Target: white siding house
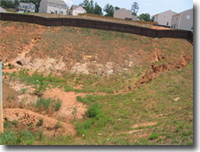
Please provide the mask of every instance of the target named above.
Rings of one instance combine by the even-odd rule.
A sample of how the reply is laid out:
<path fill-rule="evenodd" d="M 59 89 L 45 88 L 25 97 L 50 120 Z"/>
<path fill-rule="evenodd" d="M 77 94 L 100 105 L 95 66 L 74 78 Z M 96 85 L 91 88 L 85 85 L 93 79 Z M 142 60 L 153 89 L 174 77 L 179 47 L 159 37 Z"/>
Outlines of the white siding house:
<path fill-rule="evenodd" d="M 35 4 L 31 3 L 26 3 L 20 2 L 18 7 L 19 11 L 26 12 L 35 12 Z"/>
<path fill-rule="evenodd" d="M 133 15 L 132 16 L 132 12 L 128 10 L 127 10 L 124 8 L 120 9 L 119 9 L 115 11 L 114 12 L 114 16 L 115 18 L 126 19 L 137 20 L 137 16 Z"/>
<path fill-rule="evenodd" d="M 175 29 L 179 29 L 193 31 L 193 9 L 191 9 L 181 12 L 178 14 L 172 16 L 171 28 Z"/>
<path fill-rule="evenodd" d="M 40 3 L 39 13 L 44 13 L 59 14 L 66 15 L 67 13 L 67 8 L 68 8 L 66 3 L 62 0 L 42 0 Z"/>
<path fill-rule="evenodd" d="M 128 10 L 127 10 L 124 8 L 120 9 L 119 9 L 115 11 L 114 12 L 114 17 L 117 18 L 123 19 L 128 18 L 132 18 L 132 12 Z"/>
<path fill-rule="evenodd" d="M 170 11 L 172 10 L 170 10 L 154 15 L 154 22 L 158 22 L 158 25 L 171 26 L 171 22 L 172 16 L 176 14 L 177 13 Z"/>
<path fill-rule="evenodd" d="M 71 9 L 70 7 L 69 15 L 75 15 L 76 16 L 80 13 L 87 13 L 87 12 L 82 6 L 72 5 Z"/>

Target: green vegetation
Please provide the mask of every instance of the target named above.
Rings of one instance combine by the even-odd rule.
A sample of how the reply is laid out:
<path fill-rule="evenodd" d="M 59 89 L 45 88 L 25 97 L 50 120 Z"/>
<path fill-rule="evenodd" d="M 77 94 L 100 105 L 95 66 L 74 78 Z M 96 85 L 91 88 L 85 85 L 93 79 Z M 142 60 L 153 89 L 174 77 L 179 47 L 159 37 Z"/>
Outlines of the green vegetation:
<path fill-rule="evenodd" d="M 54 111 L 58 111 L 60 109 L 61 105 L 61 101 L 59 100 L 52 100 L 51 98 L 47 99 L 41 97 L 41 99 L 40 97 L 34 105 L 36 109 L 37 107 L 37 109 L 41 108 L 46 111 L 50 109 L 52 109 Z"/>
<path fill-rule="evenodd" d="M 192 62 L 181 70 L 180 69 L 162 73 L 155 78 L 153 82 L 147 83 L 132 91 L 122 94 L 109 94 L 105 95 L 89 94 L 84 97 L 77 96 L 77 101 L 84 103 L 88 109 L 85 116 L 80 120 L 75 120 L 72 122 L 76 125 L 77 132 L 75 136 L 70 136 L 66 137 L 60 136 L 55 139 L 46 137 L 43 135 L 34 133 L 34 134 L 27 131 L 24 133 L 20 130 L 10 131 L 13 124 L 8 122 L 4 123 L 5 129 L 5 134 L 0 134 L 1 144 L 9 144 L 13 145 L 18 144 L 33 144 L 37 141 L 40 141 L 40 144 L 64 144 L 101 145 L 119 144 L 122 145 L 158 145 L 162 144 L 167 145 L 172 144 L 193 145 L 193 71 L 193 64 Z M 70 91 L 71 87 L 66 87 L 72 79 L 76 80 L 79 76 L 75 79 L 68 75 L 68 77 L 60 78 L 54 79 L 48 76 L 43 79 L 51 84 L 57 82 L 59 87 L 62 82 L 64 88 Z M 49 99 L 40 98 L 37 102 L 36 107 L 41 107 L 45 110 L 51 107 L 55 109 L 57 101 Z M 36 74 L 36 73 L 31 76 L 27 76 L 25 72 L 22 71 L 16 74 L 12 78 L 20 76 L 25 78 L 23 81 L 27 80 L 28 83 L 32 82 L 42 75 Z M 84 85 L 91 86 L 90 80 L 99 80 L 97 78 L 93 78 L 89 75 L 84 77 L 83 79 L 79 79 L 79 83 L 85 81 Z M 134 129 L 139 131 L 131 135 L 125 132 L 134 130 L 130 127 L 138 123 L 138 128 Z M 157 125 L 142 126 L 141 124 L 147 124 L 151 122 L 157 122 Z M 60 119 L 54 128 L 60 128 L 61 124 Z M 41 119 L 38 123 L 38 127 L 42 126 L 43 120 Z M 115 79 L 107 79 L 111 85 Z M 25 141 L 24 135 L 28 135 L 29 139 Z M 130 77 L 142 75 L 139 71 L 137 75 L 133 75 Z M 131 74 L 123 78 L 127 80 Z M 181 98 L 177 101 L 173 100 L 178 97 Z M 98 81 L 103 82 L 104 77 Z M 144 137 L 140 136 L 147 135 Z"/>
<path fill-rule="evenodd" d="M 45 76 L 42 75 L 40 79 L 36 79 L 34 83 L 34 87 L 32 88 L 35 88 L 35 93 L 38 95 L 42 95 L 42 94 L 46 89 L 47 87 L 51 88 L 50 87 L 47 82 L 43 81 L 45 80 Z"/>
<path fill-rule="evenodd" d="M 33 144 L 37 144 L 46 145 L 50 144 L 61 145 L 154 145 L 193 145 L 193 61 L 183 68 L 160 72 L 150 81 L 140 84 L 139 79 L 153 69 L 146 60 L 144 65 L 134 66 L 123 72 L 117 72 L 108 76 L 103 76 L 80 74 L 63 73 L 58 76 L 51 73 L 46 76 L 36 71 L 31 75 L 28 70 L 19 70 L 11 74 L 3 73 L 8 77 L 10 81 L 17 80 L 28 85 L 34 85 L 35 93 L 40 97 L 35 104 L 32 105 L 36 111 L 48 112 L 49 110 L 58 111 L 61 106 L 60 100 L 48 99 L 41 96 L 48 87 L 56 87 L 67 92 L 73 91 L 77 93 L 83 92 L 88 94 L 84 96 L 77 96 L 77 101 L 83 103 L 87 109 L 85 114 L 82 119 L 78 119 L 74 118 L 71 122 L 77 129 L 77 133 L 73 136 L 67 136 L 45 137 L 42 132 L 33 133 L 30 128 L 24 133 L 24 129 L 19 130 L 13 127 L 17 122 L 12 122 L 7 121 L 4 123 L 5 129 L 4 134 L 0 134 L 0 144 L 22 145 Z M 184 45 L 183 40 L 179 39 L 172 41 L 168 38 L 155 40 L 156 45 L 153 44 L 154 39 L 146 37 L 141 37 L 131 34 L 82 28 L 66 27 L 61 27 L 57 32 L 58 39 L 52 36 L 53 32 L 47 30 L 36 47 L 31 48 L 32 56 L 36 52 L 39 57 L 43 57 L 40 48 L 47 51 L 44 53 L 53 58 L 56 57 L 66 56 L 75 60 L 81 63 L 81 53 L 85 56 L 91 53 L 102 54 L 102 62 L 105 62 L 102 51 L 104 49 L 104 56 L 111 56 L 118 61 L 118 56 L 125 56 L 120 60 L 125 61 L 128 57 L 126 53 L 131 55 L 136 52 L 140 53 L 136 61 L 142 60 L 141 55 L 154 53 L 155 48 L 162 52 L 160 56 L 161 61 L 152 63 L 156 68 L 164 64 L 169 68 L 171 66 L 177 67 L 177 65 L 169 64 L 180 62 L 180 52 L 183 51 L 184 55 L 191 55 L 191 48 Z M 64 118 L 60 118 L 57 123 L 53 128 L 62 129 L 61 125 Z M 41 118 L 38 122 L 37 129 L 43 127 L 44 120 Z M 69 51 L 67 55 L 63 53 L 64 48 L 73 49 L 73 53 Z M 78 107 L 71 110 L 73 115 L 78 112 Z M 29 91 L 22 88 L 21 93 L 26 93 Z M 45 41 L 49 41 L 51 45 L 44 45 Z M 91 60 L 95 59 L 96 62 L 102 63 L 93 56 Z M 2 26 L 15 23 L 6 22 Z M 12 95 L 9 95 L 7 100 L 12 100 Z M 13 37 L 8 36 L 8 40 L 12 41 Z M 91 43 L 95 38 L 96 44 Z M 124 50 L 116 52 L 119 48 Z M 24 24 L 15 25 L 21 27 Z M 56 29 L 56 27 L 51 27 L 51 29 Z M 68 60 L 68 58 L 63 58 L 63 60 Z M 26 139 L 25 135 L 30 138 Z M 180 98 L 177 100 L 173 99 Z"/>
<path fill-rule="evenodd" d="M 45 119 L 41 118 L 38 123 L 38 126 L 42 126 L 44 122 L 44 120 Z"/>
<path fill-rule="evenodd" d="M 153 140 L 159 137 L 159 136 L 157 132 L 153 133 L 149 136 L 150 141 L 151 140 Z"/>

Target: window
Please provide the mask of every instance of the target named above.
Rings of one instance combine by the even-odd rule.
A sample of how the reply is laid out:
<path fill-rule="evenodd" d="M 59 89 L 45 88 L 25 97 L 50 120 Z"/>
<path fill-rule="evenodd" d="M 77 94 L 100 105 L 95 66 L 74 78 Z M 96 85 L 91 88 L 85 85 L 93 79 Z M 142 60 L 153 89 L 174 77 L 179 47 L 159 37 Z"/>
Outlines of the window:
<path fill-rule="evenodd" d="M 56 4 L 54 4 L 54 7 L 56 7 Z"/>
<path fill-rule="evenodd" d="M 190 19 L 190 15 L 188 15 L 187 14 L 186 19 Z"/>
<path fill-rule="evenodd" d="M 167 22 L 167 26 L 169 23 L 170 22 Z"/>
<path fill-rule="evenodd" d="M 193 30 L 193 26 L 192 24 L 191 30 Z"/>
<path fill-rule="evenodd" d="M 165 18 L 165 14 L 163 17 Z"/>

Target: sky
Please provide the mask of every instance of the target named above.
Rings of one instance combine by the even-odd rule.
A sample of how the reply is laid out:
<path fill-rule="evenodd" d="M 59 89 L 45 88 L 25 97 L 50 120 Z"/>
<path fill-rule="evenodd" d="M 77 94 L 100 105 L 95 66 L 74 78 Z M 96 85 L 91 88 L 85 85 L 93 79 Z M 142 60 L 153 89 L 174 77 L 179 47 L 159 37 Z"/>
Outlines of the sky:
<path fill-rule="evenodd" d="M 109 3 L 111 5 L 115 7 L 116 6 L 130 10 L 133 3 L 136 2 L 137 2 L 139 6 L 139 10 L 137 14 L 138 15 L 142 14 L 143 13 L 148 13 L 152 16 L 159 13 L 169 10 L 171 10 L 174 12 L 179 13 L 186 10 L 193 8 L 193 0 L 94 0 L 94 3 L 97 2 L 97 4 L 101 6 L 103 10 L 104 6 Z M 71 4 L 78 5 L 84 1 L 85 0 L 64 0 L 69 6 L 73 5 Z M 106 13 L 104 12 L 103 12 L 104 14 Z"/>

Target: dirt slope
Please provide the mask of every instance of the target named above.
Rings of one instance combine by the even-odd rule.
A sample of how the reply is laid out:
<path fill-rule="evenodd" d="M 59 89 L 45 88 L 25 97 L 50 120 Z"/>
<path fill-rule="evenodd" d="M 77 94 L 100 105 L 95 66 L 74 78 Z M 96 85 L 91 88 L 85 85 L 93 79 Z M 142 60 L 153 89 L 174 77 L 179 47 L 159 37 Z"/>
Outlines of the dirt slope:
<path fill-rule="evenodd" d="M 176 65 L 179 60 L 184 56 L 193 54 L 193 47 L 187 40 L 181 39 L 161 38 L 163 39 L 151 38 L 137 35 L 118 32 L 90 29 L 70 27 L 48 27 L 32 24 L 16 22 L 11 22 L 1 21 L 1 36 L 0 34 L 1 43 L 0 48 L 2 53 L 0 55 L 4 63 L 11 63 L 19 68 L 28 68 L 34 71 L 38 68 L 38 71 L 45 71 L 47 74 L 51 72 L 60 73 L 64 71 L 73 73 L 78 72 L 87 74 L 108 75 L 113 73 L 125 71 L 133 67 L 143 65 L 149 65 L 153 62 L 157 62 L 158 58 L 163 60 L 163 62 L 172 63 Z"/>

